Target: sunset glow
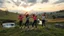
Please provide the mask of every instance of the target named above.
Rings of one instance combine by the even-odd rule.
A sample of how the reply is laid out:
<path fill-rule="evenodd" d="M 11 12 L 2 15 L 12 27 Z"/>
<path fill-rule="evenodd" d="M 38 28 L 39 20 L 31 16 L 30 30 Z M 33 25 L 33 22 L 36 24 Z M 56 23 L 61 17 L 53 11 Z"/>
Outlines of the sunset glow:
<path fill-rule="evenodd" d="M 2 4 L 2 7 L 4 7 L 4 8 L 0 8 L 0 10 L 4 10 L 5 9 L 5 10 L 11 11 L 11 12 L 25 13 L 25 12 L 28 12 L 31 13 L 32 12 L 35 11 L 35 12 L 38 12 L 41 11 L 41 12 L 54 12 L 54 11 L 58 11 L 58 10 L 64 10 L 64 2 L 61 3 L 58 3 L 58 4 L 52 4 L 60 0 L 48 0 L 48 2 L 43 2 L 43 3 L 41 3 L 42 2 L 42 0 L 37 0 L 36 3 L 32 3 L 32 2 L 30 3 L 30 2 L 28 2 L 28 0 L 24 0 L 24 1 L 19 0 L 19 1 L 18 0 L 14 0 L 14 2 L 12 2 L 11 0 L 5 0 L 4 3 Z M 19 5 L 18 4 L 16 5 L 16 3 L 19 3 Z M 16 2 L 14 3 L 14 2 Z M 18 1 L 18 2 L 17 2 Z M 20 2 L 20 3 L 19 2 Z M 18 6 L 17 5 L 18 5 Z"/>

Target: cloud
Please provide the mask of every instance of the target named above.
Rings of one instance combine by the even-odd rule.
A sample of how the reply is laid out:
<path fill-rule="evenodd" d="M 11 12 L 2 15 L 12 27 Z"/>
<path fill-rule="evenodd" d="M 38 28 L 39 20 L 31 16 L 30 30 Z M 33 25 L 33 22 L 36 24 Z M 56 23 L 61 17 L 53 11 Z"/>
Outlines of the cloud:
<path fill-rule="evenodd" d="M 42 0 L 42 3 L 46 2 L 47 4 L 48 0 Z"/>
<path fill-rule="evenodd" d="M 28 0 L 29 3 L 36 3 L 36 0 Z"/>
<path fill-rule="evenodd" d="M 2 7 L 4 1 L 2 0 L 0 0 L 0 7 Z"/>
<path fill-rule="evenodd" d="M 3 0 L 0 0 L 0 3 L 3 3 Z"/>
<path fill-rule="evenodd" d="M 35 4 L 33 7 L 33 10 L 36 11 L 40 11 L 51 12 L 60 10 L 64 10 L 64 3 L 58 4 L 49 4 L 45 3 L 43 4 L 37 3 L 39 4 Z"/>
<path fill-rule="evenodd" d="M 0 7 L 2 7 L 2 4 L 0 2 Z"/>
<path fill-rule="evenodd" d="M 55 4 L 64 3 L 64 0 L 58 0 L 58 1 L 53 4 Z"/>
<path fill-rule="evenodd" d="M 32 11 L 39 12 L 43 12 L 41 11 L 50 12 L 61 10 L 64 10 L 64 2 L 60 0 L 61 2 L 57 4 L 53 4 L 60 1 L 58 0 L 28 0 L 27 2 L 29 3 L 27 3 L 26 4 L 26 0 L 19 1 L 22 3 L 18 6 L 16 5 L 11 1 L 10 0 L 6 0 L 3 5 L 8 11 L 12 12 L 25 13 L 27 10 L 29 13 L 33 13 L 31 12 L 35 13 Z M 63 3 L 62 4 L 62 2 L 63 2 Z M 1 5 L 2 5 L 2 4 L 1 3 Z M 28 7 L 25 7 L 26 6 Z"/>

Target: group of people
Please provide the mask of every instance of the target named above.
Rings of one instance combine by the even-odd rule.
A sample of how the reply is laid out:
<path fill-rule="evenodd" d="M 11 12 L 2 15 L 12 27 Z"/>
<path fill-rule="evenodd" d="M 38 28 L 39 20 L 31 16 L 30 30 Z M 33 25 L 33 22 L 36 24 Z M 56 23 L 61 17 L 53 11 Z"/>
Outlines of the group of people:
<path fill-rule="evenodd" d="M 32 15 L 31 17 L 29 14 L 25 14 L 25 15 L 20 14 L 18 17 L 19 21 L 19 25 L 21 28 L 23 21 L 24 16 L 26 18 L 25 27 L 29 28 L 29 23 L 30 23 L 29 19 L 32 18 L 34 20 L 32 24 L 32 28 L 33 27 L 37 28 L 37 24 L 39 24 L 37 22 L 38 18 L 37 20 L 37 15 L 33 14 Z M 42 14 L 42 26 L 46 26 L 45 23 L 45 14 L 46 13 Z"/>

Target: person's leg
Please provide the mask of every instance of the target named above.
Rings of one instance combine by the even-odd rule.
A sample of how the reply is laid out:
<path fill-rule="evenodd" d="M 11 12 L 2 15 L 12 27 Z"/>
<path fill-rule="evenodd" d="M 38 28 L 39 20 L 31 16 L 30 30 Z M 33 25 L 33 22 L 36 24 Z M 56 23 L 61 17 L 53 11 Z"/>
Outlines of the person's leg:
<path fill-rule="evenodd" d="M 21 21 L 21 29 L 23 25 L 22 24 L 23 21 Z"/>
<path fill-rule="evenodd" d="M 29 28 L 29 20 L 27 20 L 26 23 L 26 27 Z"/>
<path fill-rule="evenodd" d="M 22 28 L 22 21 L 19 21 L 19 28 Z"/>
<path fill-rule="evenodd" d="M 19 21 L 19 26 L 21 26 L 21 21 Z"/>
<path fill-rule="evenodd" d="M 37 20 L 35 20 L 35 28 L 37 28 Z"/>
<path fill-rule="evenodd" d="M 25 26 L 26 28 L 27 25 L 27 21 L 26 19 Z"/>
<path fill-rule="evenodd" d="M 29 29 L 29 20 L 27 20 L 27 26 Z"/>
<path fill-rule="evenodd" d="M 29 22 L 27 25 L 28 29 L 29 27 Z"/>
<path fill-rule="evenodd" d="M 43 28 L 43 23 L 44 21 L 42 19 L 42 26 Z"/>
<path fill-rule="evenodd" d="M 35 19 L 32 25 L 32 27 L 34 27 L 35 21 Z"/>
<path fill-rule="evenodd" d="M 43 25 L 46 26 L 45 24 L 45 20 L 44 19 Z"/>

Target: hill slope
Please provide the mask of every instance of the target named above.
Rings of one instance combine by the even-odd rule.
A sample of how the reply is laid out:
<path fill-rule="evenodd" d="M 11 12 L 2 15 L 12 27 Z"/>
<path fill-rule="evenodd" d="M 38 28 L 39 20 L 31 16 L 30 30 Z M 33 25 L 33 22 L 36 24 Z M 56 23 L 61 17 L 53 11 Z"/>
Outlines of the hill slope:
<path fill-rule="evenodd" d="M 6 19 L 17 20 L 17 18 L 18 14 L 16 13 L 14 13 L 6 11 L 1 11 L 0 9 L 0 19 Z"/>

